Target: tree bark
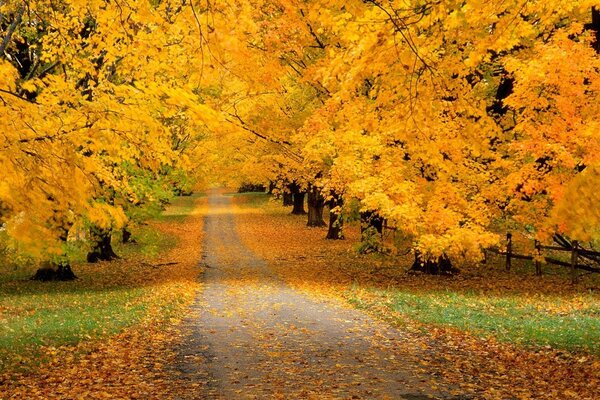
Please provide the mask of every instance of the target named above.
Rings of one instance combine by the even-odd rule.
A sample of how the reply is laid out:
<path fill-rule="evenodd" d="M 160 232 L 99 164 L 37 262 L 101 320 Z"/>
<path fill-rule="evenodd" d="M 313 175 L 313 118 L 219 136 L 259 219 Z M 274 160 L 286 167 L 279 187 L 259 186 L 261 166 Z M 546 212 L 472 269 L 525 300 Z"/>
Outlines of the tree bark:
<path fill-rule="evenodd" d="M 300 190 L 300 186 L 294 183 L 289 186 L 291 192 L 293 196 L 293 208 L 291 214 L 296 215 L 305 215 L 306 213 L 304 206 L 304 201 L 306 192 Z"/>
<path fill-rule="evenodd" d="M 116 258 L 119 258 L 117 254 L 113 250 L 111 241 L 112 239 L 112 235 L 110 230 L 101 229 L 94 226 L 91 230 L 91 240 L 93 244 L 92 250 L 87 254 L 87 261 L 90 263 L 94 263 L 100 261 L 109 261 Z"/>
<path fill-rule="evenodd" d="M 44 262 L 36 272 L 34 276 L 30 279 L 40 281 L 69 281 L 77 279 L 71 268 L 71 267 L 65 256 L 65 259 L 57 263 L 48 261 Z M 56 223 L 59 234 L 59 241 L 66 243 L 68 239 L 69 231 L 72 225 L 62 216 L 55 214 L 53 218 L 52 222 Z"/>
<path fill-rule="evenodd" d="M 288 206 L 292 206 L 294 205 L 292 193 L 288 192 L 289 191 L 284 191 L 283 194 L 283 206 L 287 207 Z"/>
<path fill-rule="evenodd" d="M 71 268 L 70 264 L 67 262 L 61 262 L 57 265 L 49 262 L 45 262 L 37 271 L 35 275 L 30 279 L 44 282 L 51 281 L 69 281 L 77 279 Z"/>
<path fill-rule="evenodd" d="M 454 268 L 451 263 L 450 259 L 445 254 L 440 257 L 436 260 L 424 260 L 421 255 L 420 251 L 415 251 L 415 260 L 411 268 L 411 271 L 417 271 L 432 275 L 447 274 L 454 274 L 459 272 L 458 269 Z"/>
<path fill-rule="evenodd" d="M 340 240 L 344 239 L 343 230 L 343 221 L 341 217 L 340 213 L 331 211 L 337 207 L 341 207 L 343 205 L 343 201 L 341 197 L 335 194 L 334 194 L 332 199 L 329 202 L 329 225 L 327 234 L 326 239 L 335 240 Z"/>
<path fill-rule="evenodd" d="M 318 187 L 311 185 L 309 188 L 307 201 L 308 207 L 308 219 L 307 226 L 312 227 L 322 227 L 327 225 L 323 219 L 323 213 L 325 202 L 325 200 L 320 191 Z"/>
<path fill-rule="evenodd" d="M 68 281 L 73 280 L 77 278 L 73 272 L 69 263 L 59 263 L 57 271 L 57 280 L 64 281 Z"/>
<path fill-rule="evenodd" d="M 298 192 L 300 193 L 295 193 L 293 196 L 293 209 L 291 213 L 295 215 L 306 215 L 307 213 L 304 208 L 304 201 L 306 193 L 307 192 Z"/>

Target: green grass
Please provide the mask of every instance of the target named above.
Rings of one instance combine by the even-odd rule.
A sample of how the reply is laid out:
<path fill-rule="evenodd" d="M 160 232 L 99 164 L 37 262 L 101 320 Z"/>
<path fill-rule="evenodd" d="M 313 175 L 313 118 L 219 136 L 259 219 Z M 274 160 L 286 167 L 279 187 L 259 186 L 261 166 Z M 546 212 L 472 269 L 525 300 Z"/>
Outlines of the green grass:
<path fill-rule="evenodd" d="M 116 243 L 114 247 L 117 254 L 127 258 L 134 257 L 137 255 L 142 255 L 148 257 L 155 257 L 161 252 L 167 251 L 173 248 L 177 245 L 177 241 L 172 237 L 164 235 L 151 226 L 146 225 L 143 225 L 132 228 L 133 236 L 137 243 L 133 246 Z M 205 197 L 204 193 L 196 193 L 190 196 L 184 196 L 176 197 L 159 216 L 155 217 L 155 221 L 173 223 L 183 223 L 185 219 L 192 213 L 198 198 Z"/>
<path fill-rule="evenodd" d="M 505 289 L 495 287 L 493 295 L 480 287 L 482 283 L 477 277 L 474 281 L 464 280 L 460 287 L 440 289 L 436 277 L 429 277 L 416 284 L 408 278 L 408 286 L 403 286 L 405 276 L 401 274 L 398 285 L 383 289 L 378 280 L 372 281 L 360 277 L 366 266 L 350 258 L 345 268 L 351 265 L 361 272 L 353 287 L 348 290 L 347 297 L 353 305 L 384 317 L 394 315 L 381 310 L 395 311 L 403 316 L 394 321 L 400 325 L 412 320 L 422 324 L 422 328 L 426 331 L 432 326 L 451 327 L 485 337 L 492 336 L 503 342 L 533 347 L 548 346 L 557 349 L 600 355 L 600 305 L 597 294 L 583 290 L 574 292 L 570 289 L 562 293 L 559 287 L 550 286 L 551 290 L 544 290 L 544 280 L 548 276 L 564 280 L 564 285 L 569 286 L 569 268 L 543 265 L 544 277 L 533 277 L 535 269 L 532 261 L 515 260 L 510 274 L 514 279 L 514 287 L 510 285 Z M 249 207 L 260 207 L 271 215 L 283 215 L 288 213 L 275 203 L 269 203 L 264 195 L 248 194 L 253 200 L 247 202 Z M 486 268 L 493 267 L 504 273 L 503 257 L 492 257 Z M 585 276 L 587 286 L 598 287 L 597 276 Z M 484 286 L 494 288 L 494 274 L 483 275 L 489 284 Z M 370 259 L 390 260 L 388 256 L 373 254 Z M 536 280 L 540 285 L 523 283 L 523 277 Z M 394 260 L 392 265 L 397 265 L 398 261 Z M 397 284 L 391 279 L 390 285 Z M 516 290 L 520 287 L 526 290 Z"/>
<path fill-rule="evenodd" d="M 274 197 L 271 194 L 262 192 L 246 192 L 242 193 L 228 193 L 224 195 L 232 197 L 242 200 L 239 202 L 245 203 L 249 205 L 259 206 Z"/>
<path fill-rule="evenodd" d="M 501 341 L 531 346 L 545 346 L 572 351 L 581 351 L 600 355 L 600 305 L 591 296 L 584 303 L 588 305 L 573 310 L 563 306 L 563 301 L 560 297 L 533 299 L 516 296 L 495 296 L 489 297 L 483 294 L 442 291 L 418 293 L 396 289 L 394 290 L 379 290 L 375 293 L 388 300 L 384 303 L 389 309 L 402 314 L 413 320 L 426 324 L 448 326 L 485 336 L 492 335 Z M 363 301 L 356 291 L 350 300 L 357 306 L 367 309 L 375 305 L 367 301 Z"/>
<path fill-rule="evenodd" d="M 145 293 L 144 288 L 105 288 L 105 290 L 92 290 L 88 287 L 82 288 L 67 287 L 67 284 L 54 284 L 50 291 L 40 283 L 28 285 L 28 290 L 19 290 L 12 292 L 4 290 L 0 307 L 7 305 L 8 310 L 1 321 L 0 332 L 0 371 L 3 366 L 14 367 L 21 365 L 25 368 L 35 366 L 44 361 L 44 346 L 58 347 L 62 345 L 75 344 L 83 340 L 96 339 L 116 333 L 138 321 L 144 315 L 145 307 L 141 299 Z"/>
<path fill-rule="evenodd" d="M 173 237 L 166 236 L 151 225 L 142 225 L 132 230 L 137 244 L 119 244 L 114 240 L 115 251 L 126 261 L 95 264 L 77 263 L 73 268 L 79 279 L 71 282 L 38 282 L 29 280 L 37 267 L 33 265 L 9 265 L 0 263 L 0 370 L 26 369 L 33 368 L 44 362 L 44 346 L 56 347 L 75 344 L 83 340 L 100 339 L 116 333 L 138 322 L 145 316 L 152 289 L 146 279 L 147 267 L 131 267 L 144 260 L 148 260 L 178 244 Z M 192 212 L 197 196 L 177 198 L 158 220 L 181 224 L 185 217 Z"/>
<path fill-rule="evenodd" d="M 161 213 L 155 220 L 161 221 L 168 222 L 175 222 L 180 223 L 193 211 L 195 203 L 198 199 L 207 196 L 203 193 L 195 193 L 190 196 L 184 196 L 176 197 L 171 203 L 166 210 Z"/>

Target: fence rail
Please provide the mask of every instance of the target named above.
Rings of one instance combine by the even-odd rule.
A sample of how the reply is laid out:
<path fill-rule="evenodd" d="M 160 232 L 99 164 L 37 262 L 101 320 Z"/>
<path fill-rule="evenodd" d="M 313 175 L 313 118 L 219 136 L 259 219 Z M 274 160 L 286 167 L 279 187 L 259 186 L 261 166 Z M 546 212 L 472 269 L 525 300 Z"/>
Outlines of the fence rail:
<path fill-rule="evenodd" d="M 600 264 L 600 252 L 585 249 L 581 248 L 577 240 L 569 243 L 570 247 L 556 246 L 551 246 L 543 245 L 536 240 L 534 243 L 534 248 L 537 255 L 526 255 L 515 253 L 513 249 L 512 237 L 512 233 L 507 233 L 507 240 L 506 251 L 501 251 L 498 249 L 487 249 L 487 251 L 500 255 L 505 256 L 505 266 L 507 271 L 511 270 L 512 263 L 512 259 L 518 259 L 535 261 L 536 275 L 542 275 L 542 260 L 549 264 L 557 265 L 571 268 L 571 280 L 574 284 L 577 280 L 577 270 L 582 270 L 595 273 L 600 273 L 600 266 L 596 267 L 586 264 L 579 263 L 580 258 L 584 258 Z M 543 250 L 554 251 L 560 251 L 572 253 L 570 262 L 561 260 L 543 255 Z"/>

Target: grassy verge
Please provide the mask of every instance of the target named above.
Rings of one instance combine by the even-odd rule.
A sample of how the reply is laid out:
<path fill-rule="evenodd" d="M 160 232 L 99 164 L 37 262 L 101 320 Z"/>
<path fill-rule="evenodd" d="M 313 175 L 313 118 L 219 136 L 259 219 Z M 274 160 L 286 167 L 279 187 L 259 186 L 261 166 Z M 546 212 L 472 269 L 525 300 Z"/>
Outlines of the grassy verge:
<path fill-rule="evenodd" d="M 273 202 L 269 201 L 273 198 L 270 194 L 266 193 L 258 192 L 247 192 L 243 193 L 230 193 L 226 195 L 234 198 L 235 204 L 244 208 L 256 208 L 263 207 Z"/>
<path fill-rule="evenodd" d="M 169 271 L 153 266 L 160 262 L 156 259 L 178 245 L 177 238 L 164 229 L 170 226 L 172 231 L 183 224 L 186 216 L 190 215 L 198 197 L 177 198 L 159 220 L 134 229 L 135 244 L 115 244 L 116 252 L 124 258 L 115 261 L 95 264 L 80 264 L 73 266 L 78 279 L 72 282 L 35 282 L 28 279 L 33 273 L 33 268 L 10 269 L 10 278 L 0 282 L 0 371 L 34 367 L 46 361 L 47 349 L 68 345 L 73 345 L 86 340 L 101 340 L 137 323 L 151 313 L 165 320 L 169 318 L 169 311 L 175 310 L 182 301 L 180 279 L 186 279 L 188 271 L 174 269 Z M 156 295 L 164 292 L 168 293 L 160 298 Z"/>
<path fill-rule="evenodd" d="M 488 296 L 484 294 L 464 293 L 449 290 L 430 292 L 426 290 L 422 292 L 407 291 L 399 287 L 387 289 L 367 289 L 356 286 L 348 295 L 349 300 L 357 307 L 372 310 L 381 309 L 382 304 L 388 310 L 420 323 L 451 327 L 483 336 L 492 336 L 500 341 L 530 346 L 547 346 L 557 349 L 589 353 L 600 355 L 600 343 L 598 339 L 600 332 L 600 306 L 592 295 L 580 297 L 581 306 L 574 308 L 569 304 L 573 301 L 560 297 L 548 297 L 533 299 L 529 296 L 501 295 Z"/>
<path fill-rule="evenodd" d="M 248 245 L 271 262 L 275 269 L 292 285 L 311 293 L 325 292 L 333 296 L 342 294 L 353 305 L 395 321 L 399 324 L 421 326 L 425 332 L 431 327 L 451 328 L 486 338 L 492 337 L 504 343 L 600 355 L 600 313 L 600 276 L 586 276 L 578 285 L 572 286 L 567 276 L 556 273 L 533 277 L 534 269 L 524 266 L 507 273 L 500 258 L 483 266 L 459 266 L 463 273 L 455 277 L 413 275 L 405 273 L 413 262 L 412 255 L 392 257 L 373 255 L 358 255 L 353 249 L 359 236 L 357 227 L 347 227 L 346 242 L 324 240 L 326 230 L 305 228 L 305 219 L 288 216 L 289 210 L 255 195 L 252 201 L 235 200 L 240 207 L 252 207 L 262 210 L 262 215 L 251 216 L 247 214 L 239 220 Z"/>
<path fill-rule="evenodd" d="M 414 260 L 411 254 L 392 256 L 358 255 L 354 249 L 360 233 L 357 226 L 347 226 L 345 242 L 325 240 L 326 228 L 307 228 L 305 217 L 291 216 L 288 209 L 270 201 L 236 213 L 239 234 L 246 245 L 265 260 L 289 285 L 311 296 L 358 307 L 399 327 L 403 337 L 393 344 L 410 365 L 432 376 L 432 384 L 456 386 L 465 398 L 500 399 L 592 399 L 597 397 L 597 389 L 600 382 L 599 336 L 600 276 L 584 276 L 577 285 L 570 285 L 568 277 L 555 274 L 535 277 L 533 269 L 516 265 L 510 273 L 506 273 L 501 259 L 488 261 L 487 265 L 460 265 L 461 274 L 452 277 L 406 274 Z"/>
<path fill-rule="evenodd" d="M 193 212 L 196 203 L 198 199 L 206 197 L 205 193 L 195 193 L 190 196 L 183 196 L 176 198 L 168 208 L 164 211 L 161 214 L 157 219 L 160 222 L 172 222 L 181 223 Z"/>

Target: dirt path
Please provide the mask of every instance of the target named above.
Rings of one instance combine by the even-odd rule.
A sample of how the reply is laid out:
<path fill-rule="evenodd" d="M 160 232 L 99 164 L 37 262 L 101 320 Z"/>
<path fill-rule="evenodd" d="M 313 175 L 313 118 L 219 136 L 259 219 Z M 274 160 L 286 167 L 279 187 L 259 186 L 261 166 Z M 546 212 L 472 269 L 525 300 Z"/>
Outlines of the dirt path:
<path fill-rule="evenodd" d="M 430 387 L 428 377 L 414 375 L 415 366 L 397 356 L 394 348 L 396 343 L 403 340 L 402 333 L 358 311 L 315 300 L 290 288 L 276 278 L 265 263 L 246 248 L 238 237 L 230 198 L 213 191 L 209 197 L 209 210 L 205 218 L 205 248 L 204 261 L 208 267 L 203 278 L 205 287 L 193 306 L 191 314 L 183 325 L 184 343 L 181 348 L 178 368 L 183 379 L 198 384 L 198 391 L 191 397 L 201 399 L 266 399 L 270 398 L 293 399 L 386 399 L 421 399 L 452 398 L 444 391 Z"/>

